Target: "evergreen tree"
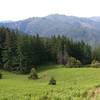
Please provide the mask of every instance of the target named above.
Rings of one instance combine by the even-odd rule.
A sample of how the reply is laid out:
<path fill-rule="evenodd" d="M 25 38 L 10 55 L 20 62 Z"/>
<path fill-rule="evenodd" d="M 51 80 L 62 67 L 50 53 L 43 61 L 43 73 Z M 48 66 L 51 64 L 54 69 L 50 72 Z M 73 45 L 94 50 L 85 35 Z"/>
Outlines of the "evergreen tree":
<path fill-rule="evenodd" d="M 47 38 L 39 37 L 39 35 L 33 36 L 27 35 L 15 30 L 13 30 L 6 28 L 2 27 L 1 29 L 0 27 L 0 68 L 3 68 L 7 70 L 13 71 L 17 71 L 23 73 L 28 73 L 31 69 L 34 64 L 35 66 L 47 63 L 58 63 L 58 62 L 65 65 L 67 62 L 68 64 L 68 59 L 71 57 L 73 57 L 78 60 L 83 64 L 90 64 L 92 59 L 100 60 L 99 53 L 99 48 L 94 50 L 93 55 L 93 57 L 91 51 L 91 47 L 87 44 L 82 41 L 74 41 L 71 39 L 67 38 L 64 36 L 54 36 Z"/>
<path fill-rule="evenodd" d="M 10 31 L 8 28 L 7 31 L 5 35 L 5 39 L 4 46 L 3 55 L 2 53 L 3 56 L 4 68 L 10 70 L 14 69 L 13 68 L 16 57 L 16 37 L 14 33 L 12 32 L 14 31 Z"/>

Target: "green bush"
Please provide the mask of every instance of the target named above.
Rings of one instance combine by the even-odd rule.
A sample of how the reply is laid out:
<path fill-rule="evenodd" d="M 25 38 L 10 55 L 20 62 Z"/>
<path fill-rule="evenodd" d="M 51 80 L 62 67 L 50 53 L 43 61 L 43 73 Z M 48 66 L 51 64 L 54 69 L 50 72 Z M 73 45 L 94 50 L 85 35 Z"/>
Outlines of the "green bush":
<path fill-rule="evenodd" d="M 95 64 L 100 62 L 96 60 L 93 60 L 91 64 Z"/>
<path fill-rule="evenodd" d="M 67 64 L 67 67 L 80 67 L 82 65 L 80 61 L 73 57 L 70 57 Z"/>
<path fill-rule="evenodd" d="M 91 67 L 98 68 L 100 68 L 100 64 L 99 61 L 93 60 L 91 64 Z"/>
<path fill-rule="evenodd" d="M 31 79 L 35 79 L 33 80 L 38 79 L 38 75 L 36 69 L 34 68 L 32 68 L 30 74 L 28 78 Z"/>
<path fill-rule="evenodd" d="M 56 85 L 56 81 L 53 76 L 52 78 L 51 76 L 50 82 L 49 80 L 49 85 Z"/>

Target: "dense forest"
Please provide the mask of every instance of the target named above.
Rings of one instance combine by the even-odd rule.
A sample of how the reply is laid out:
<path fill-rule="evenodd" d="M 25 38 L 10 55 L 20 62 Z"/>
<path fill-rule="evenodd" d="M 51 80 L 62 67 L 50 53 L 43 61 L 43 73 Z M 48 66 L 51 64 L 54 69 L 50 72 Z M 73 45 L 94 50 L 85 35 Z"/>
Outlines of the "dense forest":
<path fill-rule="evenodd" d="M 64 36 L 52 36 L 49 38 L 47 38 L 39 37 L 38 33 L 36 36 L 28 35 L 22 33 L 16 30 L 10 30 L 12 29 L 2 27 L 1 29 L 0 27 L 0 68 L 3 69 L 11 71 L 15 71 L 23 73 L 28 73 L 33 66 L 36 66 L 44 64 L 52 63 L 56 64 L 58 63 L 66 65 L 67 64 L 70 57 L 72 57 L 76 59 L 81 62 L 82 65 L 91 64 L 92 60 L 94 60 L 94 59 L 99 61 L 100 55 L 100 51 L 99 53 L 100 47 L 96 48 L 97 49 L 92 50 L 91 46 L 82 41 L 73 41 L 73 40 L 68 38 Z"/>

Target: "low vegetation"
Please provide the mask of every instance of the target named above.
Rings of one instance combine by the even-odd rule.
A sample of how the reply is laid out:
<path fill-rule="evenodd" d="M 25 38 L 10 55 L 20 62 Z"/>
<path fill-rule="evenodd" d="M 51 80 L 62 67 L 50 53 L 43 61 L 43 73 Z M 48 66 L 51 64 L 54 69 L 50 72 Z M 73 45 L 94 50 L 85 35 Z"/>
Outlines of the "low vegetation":
<path fill-rule="evenodd" d="M 39 71 L 39 76 L 42 77 L 46 72 L 47 74 L 47 78 L 41 78 L 37 80 L 30 80 L 26 77 L 28 77 L 28 75 L 14 74 L 14 73 L 2 71 L 3 77 L 2 81 L 1 79 L 0 82 L 0 100 L 91 100 L 93 93 L 94 90 L 95 92 L 96 86 L 100 86 L 100 69 L 92 68 L 62 68 L 62 66 L 57 66 L 51 65 L 53 66 L 47 66 L 43 67 L 42 65 L 42 70 Z M 49 85 L 48 83 L 52 76 L 56 79 L 57 84 L 55 86 L 53 85 Z M 45 70 L 45 67 L 48 67 L 48 70 Z M 97 100 L 99 100 L 98 98 Z"/>
<path fill-rule="evenodd" d="M 93 60 L 91 64 L 91 67 L 98 68 L 100 68 L 100 64 L 99 61 Z"/>
<path fill-rule="evenodd" d="M 34 68 L 32 68 L 30 74 L 28 78 L 31 79 L 36 80 L 34 79 L 38 79 L 38 75 L 36 69 Z"/>
<path fill-rule="evenodd" d="M 70 57 L 66 66 L 69 67 L 81 67 L 82 65 L 80 61 L 73 57 Z"/>
<path fill-rule="evenodd" d="M 52 78 L 51 76 L 50 82 L 49 80 L 49 85 L 56 85 L 56 81 L 53 76 Z"/>

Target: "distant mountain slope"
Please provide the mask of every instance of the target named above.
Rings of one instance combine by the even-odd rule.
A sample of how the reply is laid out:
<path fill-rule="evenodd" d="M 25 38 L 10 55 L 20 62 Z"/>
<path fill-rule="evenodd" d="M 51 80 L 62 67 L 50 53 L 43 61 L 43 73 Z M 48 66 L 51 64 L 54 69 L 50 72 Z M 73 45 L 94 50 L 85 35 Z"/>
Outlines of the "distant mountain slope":
<path fill-rule="evenodd" d="M 28 34 L 40 34 L 38 35 L 48 37 L 55 34 L 56 35 L 61 34 L 59 35 L 64 35 L 68 37 L 70 37 L 76 40 L 83 40 L 90 44 L 94 46 L 96 44 L 97 46 L 100 42 L 100 21 L 98 16 L 98 18 L 94 17 L 90 18 L 81 18 L 73 16 L 68 16 L 56 14 L 52 15 L 51 15 L 43 17 L 35 17 L 24 20 L 19 21 L 15 22 L 1 23 L 0 22 L 0 26 L 3 26 L 8 27 L 13 29 L 17 29 Z"/>
<path fill-rule="evenodd" d="M 91 17 L 90 19 L 97 22 L 100 22 L 100 17 Z"/>

